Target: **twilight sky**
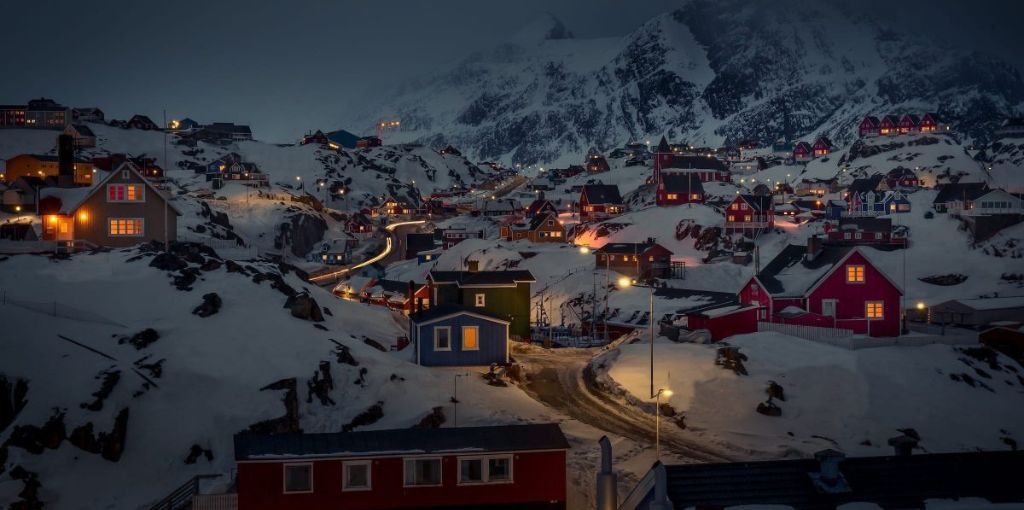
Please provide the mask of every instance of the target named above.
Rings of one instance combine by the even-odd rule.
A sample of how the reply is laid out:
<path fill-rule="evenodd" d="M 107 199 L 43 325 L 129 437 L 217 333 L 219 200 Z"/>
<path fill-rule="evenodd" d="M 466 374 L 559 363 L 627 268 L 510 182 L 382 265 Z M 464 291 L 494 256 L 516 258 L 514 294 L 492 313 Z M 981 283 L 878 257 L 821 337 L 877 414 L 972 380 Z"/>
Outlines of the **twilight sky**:
<path fill-rule="evenodd" d="M 158 124 L 164 108 L 170 118 L 189 116 L 201 122 L 228 121 L 251 124 L 257 138 L 278 142 L 293 141 L 309 129 L 342 127 L 331 121 L 346 107 L 394 82 L 456 61 L 473 51 L 501 41 L 544 12 L 551 12 L 579 37 L 624 36 L 651 17 L 681 5 L 680 0 L 518 0 L 510 3 L 485 0 L 213 0 L 137 1 L 2 0 L 0 20 L 48 20 L 45 30 L 37 23 L 6 23 L 0 34 L 0 56 L 7 65 L 0 77 L 0 103 L 22 103 L 31 97 L 46 96 L 72 106 L 100 106 L 110 118 L 125 118 L 135 113 L 149 114 Z M 957 0 L 831 0 L 879 7 L 914 31 L 934 34 L 950 42 L 994 54 L 1024 70 L 1024 43 L 1014 20 L 1024 19 L 1024 2 L 1015 0 L 985 0 L 976 3 Z"/>

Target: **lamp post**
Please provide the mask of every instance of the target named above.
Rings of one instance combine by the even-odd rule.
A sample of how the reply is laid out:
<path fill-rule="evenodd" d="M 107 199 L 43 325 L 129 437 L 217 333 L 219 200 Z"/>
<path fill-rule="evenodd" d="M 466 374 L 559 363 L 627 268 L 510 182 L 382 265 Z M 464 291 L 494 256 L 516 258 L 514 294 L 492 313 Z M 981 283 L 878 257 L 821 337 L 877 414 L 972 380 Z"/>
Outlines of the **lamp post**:
<path fill-rule="evenodd" d="M 656 447 L 656 460 L 660 462 L 660 398 L 664 395 L 667 399 L 673 395 L 672 391 L 661 387 L 653 397 L 656 399 L 655 417 L 656 419 L 656 439 L 655 443 Z"/>
<path fill-rule="evenodd" d="M 654 385 L 654 347 L 656 334 L 654 327 L 655 326 L 654 319 L 654 285 L 640 285 L 637 280 L 631 280 L 625 277 L 621 277 L 618 281 L 619 288 L 626 288 L 631 286 L 640 287 L 646 287 L 650 290 L 649 299 L 649 316 L 650 344 L 650 392 L 652 399 L 655 394 Z"/>

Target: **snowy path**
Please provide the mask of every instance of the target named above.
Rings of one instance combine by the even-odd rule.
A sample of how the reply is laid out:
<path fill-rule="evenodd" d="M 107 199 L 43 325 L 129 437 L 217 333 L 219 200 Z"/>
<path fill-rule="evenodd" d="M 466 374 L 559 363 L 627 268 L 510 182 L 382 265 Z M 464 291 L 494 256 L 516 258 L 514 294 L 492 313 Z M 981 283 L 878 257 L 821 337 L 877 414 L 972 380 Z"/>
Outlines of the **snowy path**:
<path fill-rule="evenodd" d="M 592 378 L 587 376 L 586 369 L 591 359 L 598 351 L 594 349 L 570 349 L 546 350 L 530 347 L 516 347 L 514 356 L 523 366 L 527 375 L 527 383 L 522 387 L 532 398 L 572 418 L 606 432 L 619 435 L 645 445 L 653 446 L 655 440 L 654 417 L 622 403 L 597 389 Z M 663 419 L 661 426 L 661 446 L 666 456 L 672 455 L 685 462 L 717 462 L 733 460 L 739 455 L 685 437 L 669 419 Z"/>

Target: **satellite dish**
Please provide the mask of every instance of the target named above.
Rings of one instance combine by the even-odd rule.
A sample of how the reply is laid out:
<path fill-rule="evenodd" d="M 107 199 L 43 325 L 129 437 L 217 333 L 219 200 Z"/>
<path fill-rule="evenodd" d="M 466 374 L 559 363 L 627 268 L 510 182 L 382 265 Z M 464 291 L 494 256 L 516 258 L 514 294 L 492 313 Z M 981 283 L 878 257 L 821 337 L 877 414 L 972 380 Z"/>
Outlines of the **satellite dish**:
<path fill-rule="evenodd" d="M 326 243 L 322 244 L 322 251 L 325 252 L 329 251 L 330 247 L 330 245 L 329 243 Z"/>

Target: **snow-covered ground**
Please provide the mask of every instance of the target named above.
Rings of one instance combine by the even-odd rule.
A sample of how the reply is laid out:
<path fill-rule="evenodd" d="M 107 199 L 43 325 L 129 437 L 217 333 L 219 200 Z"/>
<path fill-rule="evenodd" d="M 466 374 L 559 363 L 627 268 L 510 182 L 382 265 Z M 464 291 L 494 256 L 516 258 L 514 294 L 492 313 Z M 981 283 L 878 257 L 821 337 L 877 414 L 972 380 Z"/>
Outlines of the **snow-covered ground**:
<path fill-rule="evenodd" d="M 920 447 L 927 452 L 937 452 L 1010 449 L 1008 440 L 1019 443 L 1024 437 L 1024 369 L 1009 358 L 998 356 L 996 367 L 973 358 L 960 348 L 943 345 L 916 347 L 883 347 L 847 350 L 775 333 L 758 333 L 730 338 L 726 344 L 740 348 L 747 376 L 716 365 L 716 350 L 724 345 L 675 344 L 663 338 L 655 345 L 654 386 L 673 391 L 667 402 L 685 417 L 686 433 L 715 444 L 725 444 L 775 456 L 804 456 L 826 448 L 837 448 L 851 455 L 888 455 L 892 450 L 886 439 L 900 435 L 899 429 L 913 428 L 921 437 Z M 641 402 L 650 402 L 650 345 L 642 342 L 620 347 L 607 356 L 607 376 Z M 785 400 L 773 400 L 783 411 L 778 418 L 756 413 L 757 405 L 768 400 L 766 389 L 772 380 L 783 387 Z M 661 427 L 678 426 L 666 419 Z"/>

